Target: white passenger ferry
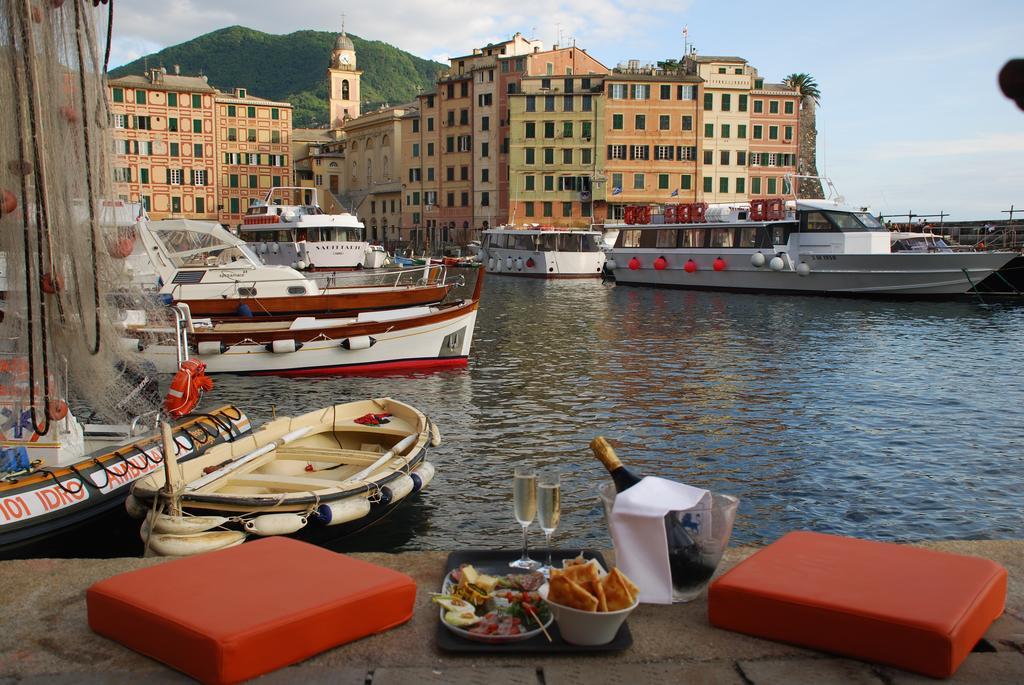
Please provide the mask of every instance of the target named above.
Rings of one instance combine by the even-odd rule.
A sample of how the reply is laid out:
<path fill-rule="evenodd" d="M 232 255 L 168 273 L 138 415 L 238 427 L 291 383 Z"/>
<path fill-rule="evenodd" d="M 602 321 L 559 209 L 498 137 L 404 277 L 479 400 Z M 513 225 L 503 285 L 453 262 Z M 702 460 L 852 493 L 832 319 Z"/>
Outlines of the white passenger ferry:
<path fill-rule="evenodd" d="M 240 235 L 266 264 L 287 266 L 301 270 L 338 270 L 362 268 L 378 268 L 384 266 L 387 256 L 381 246 L 371 245 L 363 239 L 363 225 L 353 214 L 326 214 L 319 205 L 316 187 L 273 187 L 268 193 L 266 199 L 249 207 L 240 230 Z"/>
<path fill-rule="evenodd" d="M 1012 252 L 892 251 L 890 233 L 867 210 L 847 206 L 836 200 L 808 200 L 756 199 L 748 203 L 718 206 L 670 205 L 655 219 L 623 226 L 609 255 L 609 267 L 619 284 L 694 289 L 829 295 L 865 295 L 889 297 L 948 297 L 967 293 L 1015 257 Z"/>
<path fill-rule="evenodd" d="M 601 233 L 597 231 L 564 229 L 537 226 L 517 227 L 506 226 L 483 231 L 483 238 L 480 249 L 480 258 L 488 273 L 502 274 L 541 278 L 581 278 L 600 277 L 605 261 L 605 254 L 601 249 Z"/>

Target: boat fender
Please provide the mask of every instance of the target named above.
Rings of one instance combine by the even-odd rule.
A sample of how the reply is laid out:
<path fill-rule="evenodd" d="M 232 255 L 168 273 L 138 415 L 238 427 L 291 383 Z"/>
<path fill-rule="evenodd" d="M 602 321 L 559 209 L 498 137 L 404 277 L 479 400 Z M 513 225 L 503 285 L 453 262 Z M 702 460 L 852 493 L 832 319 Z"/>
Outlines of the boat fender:
<path fill-rule="evenodd" d="M 149 549 L 160 556 L 184 556 L 213 551 L 230 547 L 240 544 L 246 539 L 246 533 L 239 531 L 210 531 L 189 535 L 153 534 L 149 540 Z"/>
<path fill-rule="evenodd" d="M 344 339 L 340 343 L 342 348 L 348 350 L 361 350 L 370 348 L 377 343 L 376 337 L 368 336 L 356 336 Z"/>
<path fill-rule="evenodd" d="M 488 259 L 487 266 L 487 270 L 493 272 L 495 269 L 495 259 L 492 257 Z"/>
<path fill-rule="evenodd" d="M 751 255 L 751 263 L 754 267 L 759 268 L 764 266 L 766 262 L 766 258 L 764 254 L 760 252 L 757 252 Z"/>
<path fill-rule="evenodd" d="M 305 270 L 309 265 L 304 260 L 300 260 L 297 262 L 297 266 L 296 268 L 301 271 L 301 270 Z"/>
<path fill-rule="evenodd" d="M 720 257 L 716 257 L 716 258 L 713 262 L 713 267 L 714 271 L 722 271 L 726 269 L 727 264 L 725 260 Z"/>
<path fill-rule="evenodd" d="M 769 261 L 769 266 L 773 271 L 780 272 L 784 269 L 785 263 L 781 256 L 776 255 Z"/>
<path fill-rule="evenodd" d="M 265 254 L 267 251 L 267 244 L 264 242 L 260 242 L 257 249 L 259 254 Z"/>
<path fill-rule="evenodd" d="M 364 517 L 370 513 L 371 507 L 370 501 L 365 497 L 349 497 L 338 501 L 327 503 L 322 503 L 313 514 L 314 518 L 324 525 L 331 526 L 353 521 Z"/>
<path fill-rule="evenodd" d="M 689 259 L 684 265 L 684 269 L 686 272 L 691 274 L 696 272 L 698 269 L 698 265 L 693 259 Z"/>
<path fill-rule="evenodd" d="M 197 351 L 198 355 L 203 356 L 223 354 L 227 349 L 227 345 L 220 341 L 201 341 L 197 343 Z"/>
<path fill-rule="evenodd" d="M 292 339 L 286 339 L 282 340 L 275 340 L 265 345 L 265 349 L 276 354 L 292 353 L 297 351 L 303 347 L 303 344 Z"/>
<path fill-rule="evenodd" d="M 511 256 L 507 256 L 505 260 L 505 268 L 510 271 L 513 267 L 514 262 Z"/>
<path fill-rule="evenodd" d="M 250 318 L 254 316 L 252 310 L 246 303 L 242 302 L 238 306 L 236 312 L 237 316 Z"/>
<path fill-rule="evenodd" d="M 270 253 L 275 255 L 278 254 L 279 250 L 279 245 L 275 242 L 276 243 L 271 243 L 269 247 Z"/>
<path fill-rule="evenodd" d="M 307 525 L 307 517 L 303 515 L 290 513 L 277 513 L 275 514 L 264 514 L 246 521 L 244 525 L 245 530 L 260 536 L 287 535 L 296 532 Z"/>
<path fill-rule="evenodd" d="M 530 268 L 534 268 L 535 264 L 535 263 L 532 257 L 530 259 L 529 257 L 525 263 L 526 267 Z"/>
<path fill-rule="evenodd" d="M 801 262 L 797 267 L 796 271 L 799 276 L 804 277 L 808 276 L 810 274 L 811 270 L 810 266 L 805 262 Z"/>
<path fill-rule="evenodd" d="M 639 269 L 641 265 L 639 259 L 636 257 L 632 257 L 628 263 L 628 268 L 634 271 Z"/>
<path fill-rule="evenodd" d="M 607 266 L 608 270 L 613 270 L 617 268 L 617 265 L 614 259 L 608 258 L 607 258 L 605 262 L 606 267 Z"/>
<path fill-rule="evenodd" d="M 415 488 L 415 484 L 412 478 L 408 475 L 403 475 L 391 482 L 387 487 L 391 489 L 392 502 L 398 502 L 413 492 Z"/>
<path fill-rule="evenodd" d="M 157 514 L 152 528 L 157 534 L 187 535 L 204 532 L 222 526 L 229 521 L 226 517 L 218 516 L 174 516 L 166 514 Z M 147 522 L 153 522 L 152 513 L 147 513 Z"/>
<path fill-rule="evenodd" d="M 515 261 L 515 266 L 517 271 L 522 271 L 523 269 L 524 263 L 522 259 L 523 258 L 517 258 Z"/>
<path fill-rule="evenodd" d="M 442 442 L 440 432 L 438 427 L 436 423 L 432 422 L 430 424 L 430 444 L 432 447 L 436 447 L 440 446 Z"/>
<path fill-rule="evenodd" d="M 132 519 L 141 520 L 145 518 L 151 509 L 134 495 L 129 494 L 125 501 L 125 508 L 128 514 Z"/>
<path fill-rule="evenodd" d="M 664 256 L 660 256 L 654 260 L 653 265 L 656 270 L 662 270 L 667 269 L 668 263 Z"/>
<path fill-rule="evenodd" d="M 426 488 L 430 483 L 435 475 L 436 469 L 432 463 L 423 461 L 410 475 L 414 483 L 414 488 L 413 492 L 418 492 Z"/>
<path fill-rule="evenodd" d="M 379 489 L 379 499 L 373 503 L 376 506 L 385 508 L 391 504 L 393 500 L 393 494 L 391 488 L 387 486 L 384 486 Z"/>

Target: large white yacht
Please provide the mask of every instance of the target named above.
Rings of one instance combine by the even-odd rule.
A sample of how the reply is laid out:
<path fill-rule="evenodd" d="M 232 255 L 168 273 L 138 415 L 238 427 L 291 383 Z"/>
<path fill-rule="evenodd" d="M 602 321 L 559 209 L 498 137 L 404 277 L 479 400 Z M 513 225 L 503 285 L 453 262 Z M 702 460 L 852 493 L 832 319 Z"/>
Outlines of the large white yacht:
<path fill-rule="evenodd" d="M 265 199 L 250 206 L 239 230 L 240 235 L 266 264 L 283 265 L 302 270 L 338 270 L 362 268 L 379 268 L 384 266 L 387 255 L 382 247 L 363 241 L 363 225 L 353 214 L 326 214 L 320 207 L 316 188 L 302 187 L 275 187 L 270 189 Z"/>
<path fill-rule="evenodd" d="M 892 251 L 890 233 L 866 209 L 848 206 L 837 200 L 806 200 L 756 199 L 744 204 L 713 206 L 672 206 L 646 223 L 622 226 L 607 263 L 619 284 L 694 289 L 896 297 L 945 297 L 965 294 L 1016 256 L 1010 252 Z"/>
<path fill-rule="evenodd" d="M 505 226 L 484 231 L 480 251 L 480 258 L 488 273 L 502 274 L 540 278 L 589 278 L 600 277 L 605 261 L 605 254 L 601 249 L 601 232 L 586 230 L 575 230 L 536 226 L 517 227 Z"/>

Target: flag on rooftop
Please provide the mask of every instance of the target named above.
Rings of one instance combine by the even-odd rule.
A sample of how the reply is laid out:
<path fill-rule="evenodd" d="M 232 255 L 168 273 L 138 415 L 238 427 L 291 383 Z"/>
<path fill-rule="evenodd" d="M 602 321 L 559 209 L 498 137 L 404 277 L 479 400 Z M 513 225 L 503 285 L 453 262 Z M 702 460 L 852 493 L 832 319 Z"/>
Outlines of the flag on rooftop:
<path fill-rule="evenodd" d="M 613 187 L 612 191 L 612 195 L 618 195 L 622 193 L 622 191 L 621 187 Z"/>
<path fill-rule="evenodd" d="M 688 26 L 684 26 L 682 30 L 682 35 L 684 38 L 688 36 Z"/>

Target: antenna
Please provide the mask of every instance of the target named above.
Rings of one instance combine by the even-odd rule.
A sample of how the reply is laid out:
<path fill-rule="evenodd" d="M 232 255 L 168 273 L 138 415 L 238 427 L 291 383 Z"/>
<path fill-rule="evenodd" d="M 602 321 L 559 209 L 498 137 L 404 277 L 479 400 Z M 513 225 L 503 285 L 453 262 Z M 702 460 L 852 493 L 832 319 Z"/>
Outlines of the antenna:
<path fill-rule="evenodd" d="M 345 13 L 341 13 L 342 23 L 342 33 L 344 36 L 345 32 L 345 25 L 346 17 Z"/>

